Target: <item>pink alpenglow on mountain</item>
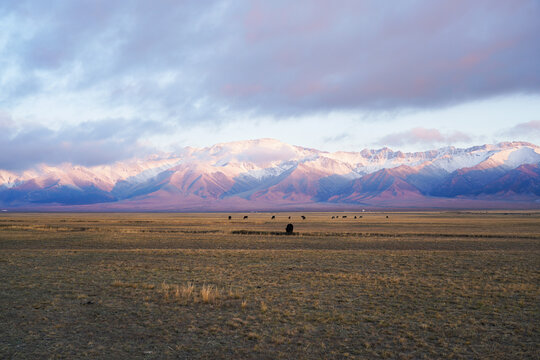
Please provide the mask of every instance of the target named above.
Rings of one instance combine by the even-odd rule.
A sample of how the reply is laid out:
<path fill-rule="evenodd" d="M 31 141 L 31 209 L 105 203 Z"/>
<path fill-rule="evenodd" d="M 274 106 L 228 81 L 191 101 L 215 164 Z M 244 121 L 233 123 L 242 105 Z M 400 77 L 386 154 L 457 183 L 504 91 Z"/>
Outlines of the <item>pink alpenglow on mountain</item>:
<path fill-rule="evenodd" d="M 271 139 L 262 139 L 219 144 L 203 149 L 187 148 L 180 153 L 119 162 L 107 166 L 85 167 L 72 164 L 49 166 L 45 164 L 19 172 L 0 170 L 0 207 L 7 209 L 19 210 L 142 211 L 191 211 L 328 209 L 389 208 L 540 208 L 540 147 L 531 143 L 517 142 L 478 146 L 466 149 L 450 147 L 423 152 L 405 153 L 388 149 L 330 153 L 291 145 Z"/>

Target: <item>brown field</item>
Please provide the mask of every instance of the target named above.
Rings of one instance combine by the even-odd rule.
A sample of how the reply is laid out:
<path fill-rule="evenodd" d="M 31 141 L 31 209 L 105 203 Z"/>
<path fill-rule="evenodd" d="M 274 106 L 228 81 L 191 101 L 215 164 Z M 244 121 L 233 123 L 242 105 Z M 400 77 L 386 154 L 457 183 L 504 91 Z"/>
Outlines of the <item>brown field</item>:
<path fill-rule="evenodd" d="M 305 213 L 307 220 L 302 220 L 299 213 L 260 213 L 236 214 L 202 214 L 0 214 L 0 358 L 24 359 L 43 358 L 248 358 L 252 359 L 351 358 L 527 358 L 540 359 L 540 212 L 429 212 L 421 213 Z M 289 221 L 296 227 L 294 236 L 281 235 Z"/>

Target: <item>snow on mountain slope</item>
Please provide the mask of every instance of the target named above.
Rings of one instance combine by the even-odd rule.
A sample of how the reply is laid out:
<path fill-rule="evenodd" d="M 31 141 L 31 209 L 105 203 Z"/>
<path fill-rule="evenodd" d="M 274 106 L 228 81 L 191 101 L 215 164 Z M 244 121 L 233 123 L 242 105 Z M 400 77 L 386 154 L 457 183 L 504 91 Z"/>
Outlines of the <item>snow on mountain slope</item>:
<path fill-rule="evenodd" d="M 141 201 L 159 208 L 159 203 L 166 199 L 169 207 L 189 202 L 194 205 L 199 201 L 231 201 L 239 199 L 236 203 L 257 202 L 273 203 L 316 202 L 327 201 L 353 203 L 377 198 L 389 201 L 399 198 L 403 203 L 408 198 L 419 200 L 422 196 L 473 196 L 483 193 L 484 187 L 504 176 L 509 171 L 523 165 L 540 163 L 540 147 L 529 143 L 517 142 L 477 146 L 466 149 L 448 147 L 424 152 L 404 153 L 386 148 L 356 152 L 328 152 L 291 145 L 272 139 L 259 139 L 218 144 L 204 148 L 186 148 L 176 154 L 160 154 L 141 159 L 133 159 L 108 165 L 89 167 L 67 164 L 55 166 L 42 165 L 19 172 L 0 170 L 0 203 L 58 202 L 64 204 L 79 204 L 106 201 L 128 201 L 132 204 Z M 504 194 L 504 185 L 512 183 L 521 184 L 519 177 L 527 177 L 523 186 L 514 185 L 515 191 L 525 191 L 536 185 L 535 172 L 523 173 L 518 171 L 493 186 L 497 194 Z"/>
<path fill-rule="evenodd" d="M 151 158 L 146 160 L 135 160 L 124 162 L 119 162 L 109 165 L 91 167 L 87 167 L 68 164 L 63 164 L 56 166 L 50 166 L 43 164 L 31 169 L 18 173 L 5 171 L 0 174 L 0 185 L 4 185 L 7 187 L 13 187 L 32 179 L 39 184 L 44 184 L 52 179 L 57 181 L 57 185 L 66 185 L 76 187 L 83 186 L 86 184 L 91 184 L 103 190 L 110 191 L 118 181 L 123 180 L 134 182 L 138 182 L 143 181 L 156 175 L 166 169 L 178 163 L 179 159 L 175 158 L 155 159 Z"/>
<path fill-rule="evenodd" d="M 511 169 L 517 168 L 520 165 L 540 162 L 540 148 L 520 147 L 515 148 L 510 148 L 502 150 L 493 154 L 485 161 L 477 165 L 477 169 L 484 169 L 501 166 Z"/>
<path fill-rule="evenodd" d="M 15 186 L 17 181 L 20 177 L 11 172 L 4 170 L 0 170 L 0 187 L 10 188 L 11 187 Z"/>

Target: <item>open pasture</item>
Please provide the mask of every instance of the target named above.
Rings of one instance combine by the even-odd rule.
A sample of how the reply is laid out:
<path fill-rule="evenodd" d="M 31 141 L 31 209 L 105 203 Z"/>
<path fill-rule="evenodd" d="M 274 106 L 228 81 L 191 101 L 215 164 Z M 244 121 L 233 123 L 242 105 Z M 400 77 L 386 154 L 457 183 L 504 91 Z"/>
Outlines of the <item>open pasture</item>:
<path fill-rule="evenodd" d="M 1 213 L 0 221 L 0 358 L 273 358 L 540 358 L 540 212 L 515 212 L 291 213 L 147 214 Z M 288 223 L 294 224 L 294 235 L 283 234 Z"/>

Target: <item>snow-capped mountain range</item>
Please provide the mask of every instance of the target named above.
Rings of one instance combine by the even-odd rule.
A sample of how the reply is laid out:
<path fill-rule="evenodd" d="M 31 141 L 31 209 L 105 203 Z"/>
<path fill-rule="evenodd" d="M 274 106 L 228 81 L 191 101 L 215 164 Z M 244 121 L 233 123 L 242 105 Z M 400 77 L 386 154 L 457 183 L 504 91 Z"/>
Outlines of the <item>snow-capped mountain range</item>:
<path fill-rule="evenodd" d="M 465 149 L 449 147 L 424 152 L 404 153 L 386 148 L 356 152 L 328 152 L 291 145 L 272 139 L 260 139 L 219 144 L 206 148 L 186 148 L 178 154 L 156 155 L 143 159 L 135 159 L 103 166 L 87 167 L 70 164 L 55 166 L 42 165 L 19 172 L 0 170 L 0 206 L 4 209 L 36 210 L 187 211 L 266 210 L 364 208 L 540 208 L 540 147 L 530 143 L 516 142 L 477 146 Z"/>

